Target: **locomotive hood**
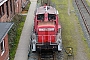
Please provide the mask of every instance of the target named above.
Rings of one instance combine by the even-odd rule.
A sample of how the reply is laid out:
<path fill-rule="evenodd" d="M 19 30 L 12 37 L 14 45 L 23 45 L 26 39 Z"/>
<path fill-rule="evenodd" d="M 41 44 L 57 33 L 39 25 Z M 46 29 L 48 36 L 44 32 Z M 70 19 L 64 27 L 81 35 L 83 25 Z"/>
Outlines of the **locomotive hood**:
<path fill-rule="evenodd" d="M 51 22 L 40 22 L 38 25 L 38 29 L 37 30 L 39 35 L 55 35 L 56 30 L 55 29 L 55 24 Z"/>
<path fill-rule="evenodd" d="M 51 22 L 40 22 L 38 25 L 38 31 L 44 31 L 42 32 L 49 31 L 55 31 L 55 24 Z"/>
<path fill-rule="evenodd" d="M 55 27 L 55 23 L 51 21 L 52 22 L 48 21 L 50 22 L 46 21 L 48 22 L 39 22 L 38 24 L 38 28 L 43 27 Z"/>
<path fill-rule="evenodd" d="M 55 24 L 51 22 L 40 22 L 38 25 L 38 30 L 37 28 L 38 32 L 38 41 L 39 43 L 44 42 L 44 43 L 52 41 L 53 42 L 55 42 L 55 36 L 56 32 L 55 28 Z"/>

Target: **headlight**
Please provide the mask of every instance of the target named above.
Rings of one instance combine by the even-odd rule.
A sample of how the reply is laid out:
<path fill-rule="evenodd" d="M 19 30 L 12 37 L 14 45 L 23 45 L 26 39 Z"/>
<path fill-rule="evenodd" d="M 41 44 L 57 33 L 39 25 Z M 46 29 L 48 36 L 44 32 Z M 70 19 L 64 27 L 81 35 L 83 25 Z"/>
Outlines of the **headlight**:
<path fill-rule="evenodd" d="M 59 44 L 63 42 L 59 39 L 58 41 L 57 39 L 57 44 Z"/>
<path fill-rule="evenodd" d="M 32 40 L 36 39 L 36 34 L 34 32 L 32 35 Z"/>
<path fill-rule="evenodd" d="M 36 44 L 36 41 L 34 40 L 31 42 L 34 44 Z"/>

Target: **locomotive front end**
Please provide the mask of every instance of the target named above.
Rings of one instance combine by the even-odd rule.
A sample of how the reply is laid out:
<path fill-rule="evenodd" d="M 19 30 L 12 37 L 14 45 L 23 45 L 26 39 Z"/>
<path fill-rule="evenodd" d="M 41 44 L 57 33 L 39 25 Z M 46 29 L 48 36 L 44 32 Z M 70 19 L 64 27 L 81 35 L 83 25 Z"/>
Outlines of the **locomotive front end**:
<path fill-rule="evenodd" d="M 36 50 L 38 51 L 42 51 L 40 50 L 45 51 L 49 50 L 48 51 L 50 50 L 51 51 L 57 51 L 58 50 L 57 47 L 58 49 L 56 42 L 55 44 L 56 40 L 56 35 L 55 34 L 56 30 L 55 32 L 55 26 L 53 25 L 50 26 L 48 23 L 47 27 L 45 23 L 45 26 L 43 26 L 39 27 L 38 32 L 38 42 L 37 40 L 38 43 L 36 45 Z"/>
<path fill-rule="evenodd" d="M 58 11 L 54 8 L 50 6 L 42 6 L 36 10 L 36 15 L 34 21 L 34 33 L 31 35 L 33 36 L 32 39 L 32 51 L 38 51 L 36 52 L 47 51 L 62 51 L 62 46 L 61 31 L 61 25 L 58 24 Z"/>

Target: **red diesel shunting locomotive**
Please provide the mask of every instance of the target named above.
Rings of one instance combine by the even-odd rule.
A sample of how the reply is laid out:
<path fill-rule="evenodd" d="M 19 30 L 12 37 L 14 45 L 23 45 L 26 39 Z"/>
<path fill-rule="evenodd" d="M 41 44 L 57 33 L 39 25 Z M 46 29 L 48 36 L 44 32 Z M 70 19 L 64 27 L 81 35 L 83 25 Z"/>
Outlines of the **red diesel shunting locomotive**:
<path fill-rule="evenodd" d="M 48 51 L 62 51 L 62 46 L 61 31 L 61 25 L 59 25 L 58 20 L 58 12 L 54 7 L 45 5 L 46 6 L 42 6 L 36 9 L 35 13 L 34 24 L 33 33 L 31 39 L 32 43 L 31 44 L 33 53 L 35 50 L 35 52 Z"/>

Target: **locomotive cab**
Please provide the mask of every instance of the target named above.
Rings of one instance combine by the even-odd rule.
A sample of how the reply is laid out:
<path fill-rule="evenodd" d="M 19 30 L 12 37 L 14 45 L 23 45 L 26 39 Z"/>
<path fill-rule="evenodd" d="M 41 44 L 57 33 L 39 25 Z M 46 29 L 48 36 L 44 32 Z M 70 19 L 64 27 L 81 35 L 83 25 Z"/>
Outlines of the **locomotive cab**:
<path fill-rule="evenodd" d="M 62 51 L 62 46 L 61 31 L 61 25 L 58 24 L 58 13 L 56 9 L 50 6 L 42 6 L 38 8 L 37 8 L 35 17 L 34 22 L 34 31 L 32 35 L 32 51 L 40 52 L 43 51 Z"/>

